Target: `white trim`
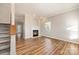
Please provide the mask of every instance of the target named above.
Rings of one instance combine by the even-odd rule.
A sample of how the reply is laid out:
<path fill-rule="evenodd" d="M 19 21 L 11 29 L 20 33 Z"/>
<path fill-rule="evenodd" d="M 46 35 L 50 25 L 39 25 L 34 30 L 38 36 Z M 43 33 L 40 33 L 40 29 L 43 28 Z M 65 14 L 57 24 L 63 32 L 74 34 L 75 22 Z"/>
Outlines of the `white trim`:
<path fill-rule="evenodd" d="M 63 38 L 52 37 L 44 35 L 41 36 L 43 36 L 55 39 L 64 41 L 73 43 L 78 44 L 79 44 L 79 42 L 70 40 L 63 39 L 65 40 L 61 39 Z"/>
<path fill-rule="evenodd" d="M 37 36 L 35 37 L 29 37 L 24 39 L 32 39 L 41 37 L 42 36 Z"/>

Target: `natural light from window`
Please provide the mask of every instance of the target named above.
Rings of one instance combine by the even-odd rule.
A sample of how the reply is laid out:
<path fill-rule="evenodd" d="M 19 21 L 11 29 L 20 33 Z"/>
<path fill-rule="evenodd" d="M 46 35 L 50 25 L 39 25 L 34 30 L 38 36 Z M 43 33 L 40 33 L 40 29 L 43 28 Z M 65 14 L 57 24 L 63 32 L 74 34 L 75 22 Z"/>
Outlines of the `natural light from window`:
<path fill-rule="evenodd" d="M 51 30 L 51 22 L 49 21 L 45 23 L 45 30 L 50 32 Z"/>
<path fill-rule="evenodd" d="M 73 24 L 67 28 L 67 29 L 69 33 L 69 37 L 70 37 L 70 39 L 77 39 L 78 38 L 78 25 L 77 22 L 76 23 L 73 22 Z M 76 21 L 76 20 L 75 20 Z"/>

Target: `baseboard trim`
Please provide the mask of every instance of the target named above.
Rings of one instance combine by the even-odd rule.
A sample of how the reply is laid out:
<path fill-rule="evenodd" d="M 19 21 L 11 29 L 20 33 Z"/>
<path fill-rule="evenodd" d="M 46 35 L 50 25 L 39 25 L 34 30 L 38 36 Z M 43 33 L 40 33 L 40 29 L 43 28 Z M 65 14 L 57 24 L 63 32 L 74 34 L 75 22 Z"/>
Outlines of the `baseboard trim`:
<path fill-rule="evenodd" d="M 40 36 L 36 36 L 36 37 L 24 38 L 27 39 L 32 39 L 42 37 Z"/>
<path fill-rule="evenodd" d="M 43 35 L 40 36 L 28 38 L 25 39 L 32 39 L 42 37 L 47 37 L 47 38 L 59 40 L 72 43 L 79 44 L 79 42 L 74 41 L 70 40 L 65 40 L 67 39 L 64 40 L 61 38 L 52 37 Z"/>
<path fill-rule="evenodd" d="M 79 42 L 67 40 L 63 40 L 60 38 L 58 38 L 46 36 L 43 35 L 42 37 L 47 37 L 47 38 L 59 40 L 72 43 L 79 44 Z"/>

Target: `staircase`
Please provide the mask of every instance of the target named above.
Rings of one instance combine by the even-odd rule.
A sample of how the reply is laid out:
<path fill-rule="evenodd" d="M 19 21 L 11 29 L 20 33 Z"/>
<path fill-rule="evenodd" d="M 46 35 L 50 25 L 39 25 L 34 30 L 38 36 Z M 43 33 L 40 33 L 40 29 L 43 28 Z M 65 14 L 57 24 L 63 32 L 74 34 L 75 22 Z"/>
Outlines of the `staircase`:
<path fill-rule="evenodd" d="M 0 23 L 0 55 L 10 55 L 10 33 L 9 35 L 10 31 L 10 24 L 6 24 Z"/>

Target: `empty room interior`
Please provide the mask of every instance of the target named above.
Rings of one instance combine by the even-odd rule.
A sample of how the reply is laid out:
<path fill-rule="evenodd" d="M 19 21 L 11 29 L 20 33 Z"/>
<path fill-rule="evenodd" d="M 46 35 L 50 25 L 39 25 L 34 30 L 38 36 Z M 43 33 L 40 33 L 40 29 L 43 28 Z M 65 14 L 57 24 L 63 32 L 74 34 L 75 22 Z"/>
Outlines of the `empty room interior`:
<path fill-rule="evenodd" d="M 77 3 L 0 3 L 0 55 L 79 55 L 79 4 Z"/>

